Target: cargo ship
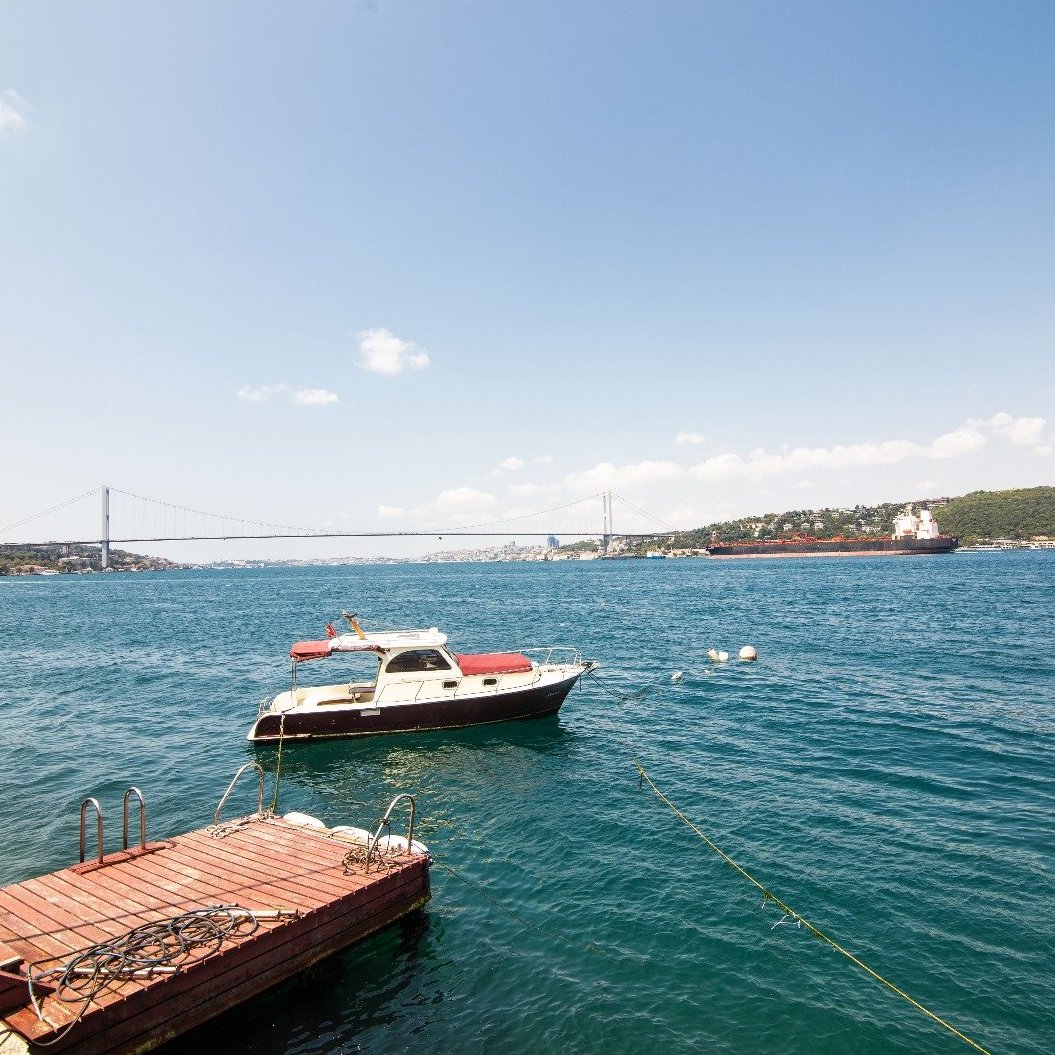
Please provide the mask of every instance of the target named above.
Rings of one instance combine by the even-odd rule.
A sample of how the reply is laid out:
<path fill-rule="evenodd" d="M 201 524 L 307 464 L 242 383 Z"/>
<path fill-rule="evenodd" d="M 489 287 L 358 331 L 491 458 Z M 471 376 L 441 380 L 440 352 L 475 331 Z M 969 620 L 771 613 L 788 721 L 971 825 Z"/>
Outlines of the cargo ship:
<path fill-rule="evenodd" d="M 923 555 L 953 552 L 959 544 L 958 538 L 941 534 L 931 512 L 923 509 L 917 517 L 910 506 L 895 519 L 893 533 L 890 537 L 862 536 L 821 539 L 800 535 L 778 540 L 733 542 L 728 543 L 713 541 L 707 548 L 708 556 L 722 558 L 766 558 L 828 556 Z"/>

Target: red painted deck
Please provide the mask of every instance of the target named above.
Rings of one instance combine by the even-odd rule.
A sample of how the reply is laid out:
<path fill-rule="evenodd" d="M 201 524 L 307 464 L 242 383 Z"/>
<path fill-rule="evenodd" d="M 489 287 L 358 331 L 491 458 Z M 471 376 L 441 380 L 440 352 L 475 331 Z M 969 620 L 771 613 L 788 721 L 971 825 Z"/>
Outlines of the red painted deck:
<path fill-rule="evenodd" d="M 117 1055 L 148 1050 L 256 994 L 318 960 L 353 943 L 424 904 L 430 895 L 427 855 L 389 857 L 383 870 L 342 863 L 351 846 L 319 831 L 297 827 L 278 820 L 252 820 L 219 839 L 205 829 L 147 846 L 146 852 L 110 854 L 102 865 L 87 863 L 0 889 L 0 1051 L 19 1050 L 18 1037 L 32 1044 L 52 1041 L 74 1022 L 68 1034 L 47 1050 L 85 1055 Z M 86 947 L 124 934 L 133 928 L 211 906 L 232 904 L 255 911 L 291 910 L 296 916 L 261 921 L 255 933 L 233 935 L 216 951 L 197 960 L 193 953 L 176 974 L 113 979 L 87 1004 L 45 995 L 40 1004 L 49 1026 L 22 997 L 26 967 L 33 964 L 35 974 L 61 964 Z M 4 961 L 23 959 L 21 967 Z M 4 1039 L 5 1026 L 15 1034 Z"/>

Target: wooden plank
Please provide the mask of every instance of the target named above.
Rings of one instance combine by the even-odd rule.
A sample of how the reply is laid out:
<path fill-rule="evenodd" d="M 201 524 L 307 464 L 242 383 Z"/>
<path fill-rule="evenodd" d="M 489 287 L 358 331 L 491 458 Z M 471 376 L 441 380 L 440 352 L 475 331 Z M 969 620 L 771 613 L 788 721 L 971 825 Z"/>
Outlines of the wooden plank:
<path fill-rule="evenodd" d="M 306 881 L 293 881 L 287 876 L 280 875 L 271 880 L 266 872 L 246 872 L 239 876 L 231 862 L 224 862 L 226 884 L 218 901 L 243 903 L 248 898 L 257 898 L 259 907 L 295 907 L 307 910 L 325 902 L 328 898 L 339 895 L 331 891 L 320 893 L 318 886 Z M 218 863 L 217 870 L 221 867 Z"/>
<path fill-rule="evenodd" d="M 176 838 L 146 854 L 114 855 L 96 868 L 61 871 L 0 890 L 0 935 L 7 955 L 66 958 L 96 942 L 118 938 L 136 926 L 210 904 L 238 902 L 253 908 L 294 908 L 303 913 L 297 918 L 262 923 L 254 934 L 232 934 L 225 947 L 202 958 L 187 960 L 177 975 L 117 979 L 94 996 L 89 1006 L 46 998 L 46 1012 L 54 1027 L 40 1020 L 31 1008 L 21 1007 L 0 1017 L 30 1040 L 47 1043 L 82 1011 L 83 1019 L 51 1049 L 86 1055 L 116 1055 L 144 1050 L 263 990 L 319 959 L 362 938 L 428 901 L 429 894 L 428 858 L 406 856 L 393 869 L 366 874 L 345 871 L 342 862 L 351 845 L 275 821 L 252 823 L 218 840 L 204 830 Z"/>
<path fill-rule="evenodd" d="M 180 861 L 173 856 L 174 850 L 168 849 L 163 857 L 142 858 L 132 867 L 119 866 L 117 870 L 108 877 L 111 882 L 122 884 L 155 906 L 163 903 L 170 904 L 214 903 L 222 899 L 225 886 L 211 876 L 202 876 L 197 870 L 183 868 Z"/>
<path fill-rule="evenodd" d="M 319 863 L 306 862 L 291 855 L 278 856 L 269 848 L 263 848 L 258 844 L 246 846 L 226 845 L 227 840 L 210 839 L 187 844 L 181 843 L 172 852 L 198 856 L 229 876 L 233 870 L 238 875 L 265 881 L 280 879 L 284 882 L 306 890 L 309 896 L 318 901 L 321 895 L 340 895 L 350 886 L 357 885 L 357 877 L 345 876 L 341 863 L 344 853 L 332 856 L 330 860 Z"/>
<path fill-rule="evenodd" d="M 162 1007 L 167 1005 L 173 1019 L 195 1014 L 199 1004 L 217 1001 L 225 1008 L 261 991 L 260 972 L 279 971 L 276 982 L 301 968 L 289 965 L 290 957 L 309 955 L 308 963 L 364 937 L 421 903 L 428 897 L 428 877 L 426 861 L 421 860 L 375 884 L 373 902 L 368 911 L 343 909 L 338 902 L 305 918 L 280 924 L 235 943 L 210 959 L 199 962 L 177 976 L 151 981 L 151 993 L 130 994 L 119 1007 L 110 1006 L 91 1011 L 77 1028 L 77 1052 L 86 1055 L 97 1049 L 92 1044 L 84 1045 L 86 1038 L 105 1033 L 107 1050 L 112 1047 L 116 1036 L 142 1037 L 154 1031 Z M 228 992 L 244 978 L 249 990 L 231 1003 L 223 1003 Z M 52 1033 L 34 1030 L 34 1039 L 48 1041 Z"/>
<path fill-rule="evenodd" d="M 42 894 L 39 883 L 35 885 L 30 881 L 4 891 L 13 904 L 17 902 L 23 906 L 22 918 L 42 928 L 41 936 L 50 937 L 74 950 L 83 945 L 105 941 L 121 932 L 121 928 L 103 925 L 96 921 L 87 922 L 83 916 L 71 910 L 69 903 L 57 904 L 48 897 L 46 890 Z"/>
<path fill-rule="evenodd" d="M 379 899 L 374 911 L 352 922 L 337 916 L 328 926 L 307 928 L 298 920 L 296 926 L 286 925 L 281 933 L 270 932 L 268 941 L 248 942 L 241 950 L 229 950 L 217 957 L 212 970 L 205 969 L 169 981 L 164 988 L 164 1002 L 156 1002 L 140 1012 L 144 1020 L 139 1023 L 139 1035 L 155 1031 L 163 1020 L 170 1023 L 163 1036 L 170 1037 L 258 993 L 320 959 L 363 938 L 424 903 L 428 889 L 426 873 L 414 882 L 405 883 Z M 104 1026 L 106 1047 L 88 1046 L 83 1055 L 91 1055 L 96 1050 L 116 1053 L 128 1049 L 114 1042 L 122 1035 L 133 1038 L 137 1035 L 135 1022 Z M 223 986 L 216 985 L 216 977 L 222 977 Z"/>

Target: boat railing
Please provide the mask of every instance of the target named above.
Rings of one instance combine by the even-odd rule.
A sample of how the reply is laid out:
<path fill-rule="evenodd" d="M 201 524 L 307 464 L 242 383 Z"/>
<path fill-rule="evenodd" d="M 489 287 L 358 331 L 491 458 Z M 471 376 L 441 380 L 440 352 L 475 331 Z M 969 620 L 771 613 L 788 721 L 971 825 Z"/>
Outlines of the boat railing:
<path fill-rule="evenodd" d="M 258 706 L 257 718 L 259 718 L 269 711 L 273 702 L 276 697 L 272 696 L 270 697 L 266 697 L 261 700 Z"/>
<path fill-rule="evenodd" d="M 222 809 L 242 774 L 251 769 L 255 769 L 258 775 L 258 795 L 256 817 L 263 817 L 263 804 L 265 775 L 262 767 L 259 763 L 250 761 L 239 768 L 220 801 L 215 811 L 213 825 L 219 825 Z"/>
<path fill-rule="evenodd" d="M 409 805 L 409 816 L 406 840 L 408 853 L 413 851 L 413 840 L 416 806 L 414 796 L 408 793 L 399 793 L 390 803 L 378 826 L 368 846 L 365 865 L 368 872 L 371 860 L 375 852 L 383 833 L 390 834 L 392 812 L 405 800 Z M 388 845 L 391 845 L 390 839 Z"/>
<path fill-rule="evenodd" d="M 579 649 L 569 646 L 543 646 L 521 649 L 517 650 L 541 666 L 546 666 L 556 663 L 575 665 L 582 665 L 582 657 Z"/>

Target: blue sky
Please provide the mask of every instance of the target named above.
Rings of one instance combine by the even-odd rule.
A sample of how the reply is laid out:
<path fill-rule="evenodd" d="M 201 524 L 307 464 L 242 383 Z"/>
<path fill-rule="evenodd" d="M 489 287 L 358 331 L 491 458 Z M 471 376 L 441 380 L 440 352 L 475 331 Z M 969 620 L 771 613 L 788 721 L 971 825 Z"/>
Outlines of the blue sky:
<path fill-rule="evenodd" d="M 0 527 L 102 483 L 182 505 L 276 523 L 376 530 L 476 524 L 565 504 L 609 487 L 664 521 L 684 528 L 733 515 L 1052 483 L 1055 403 L 1055 7 L 1047 3 L 531 3 L 437 2 L 60 4 L 8 3 L 0 43 L 0 360 L 6 464 Z M 294 543 L 268 553 L 378 552 L 378 544 Z M 186 555 L 203 559 L 232 550 L 197 548 Z"/>

